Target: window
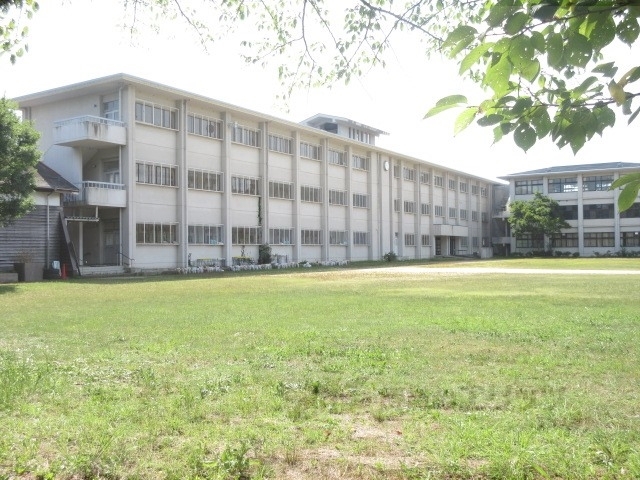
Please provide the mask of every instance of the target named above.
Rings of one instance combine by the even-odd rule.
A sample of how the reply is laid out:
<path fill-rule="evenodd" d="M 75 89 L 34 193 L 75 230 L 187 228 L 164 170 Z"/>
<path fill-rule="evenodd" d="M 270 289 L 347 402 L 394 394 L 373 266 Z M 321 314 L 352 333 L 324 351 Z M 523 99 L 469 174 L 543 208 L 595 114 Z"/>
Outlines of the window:
<path fill-rule="evenodd" d="M 422 203 L 421 206 L 421 215 L 430 215 L 431 213 L 431 205 L 426 203 Z"/>
<path fill-rule="evenodd" d="M 404 213 L 413 214 L 417 213 L 416 212 L 416 202 L 408 201 L 404 201 Z"/>
<path fill-rule="evenodd" d="M 443 207 L 439 205 L 435 205 L 434 208 L 434 212 L 435 216 L 439 217 L 443 217 Z"/>
<path fill-rule="evenodd" d="M 484 224 L 485 223 L 488 221 L 487 218 L 487 213 L 485 212 L 481 212 L 481 220 Z"/>
<path fill-rule="evenodd" d="M 455 208 L 453 207 L 449 207 L 449 218 L 457 218 L 456 212 L 457 213 Z"/>
<path fill-rule="evenodd" d="M 404 235 L 404 245 L 407 246 L 415 246 L 415 240 L 416 242 L 415 234 L 412 234 L 408 233 Z"/>
<path fill-rule="evenodd" d="M 232 133 L 231 138 L 231 142 L 241 144 L 254 147 L 260 147 L 260 131 L 253 129 L 240 125 L 234 124 L 231 130 Z"/>
<path fill-rule="evenodd" d="M 345 152 L 329 149 L 328 152 L 328 162 L 332 164 L 343 166 L 347 165 Z"/>
<path fill-rule="evenodd" d="M 213 245 L 223 244 L 224 240 L 223 233 L 223 225 L 188 225 L 188 244 Z"/>
<path fill-rule="evenodd" d="M 362 208 L 369 208 L 370 204 L 369 200 L 369 196 L 368 194 L 364 194 L 354 193 L 352 196 L 353 203 L 353 207 Z"/>
<path fill-rule="evenodd" d="M 400 178 L 400 165 L 396 164 L 394 164 L 393 167 L 393 174 L 394 178 Z"/>
<path fill-rule="evenodd" d="M 448 185 L 450 190 L 456 190 L 456 181 L 453 179 L 449 179 L 448 181 Z"/>
<path fill-rule="evenodd" d="M 138 223 L 136 226 L 136 243 L 141 244 L 178 244 L 177 235 L 178 223 Z"/>
<path fill-rule="evenodd" d="M 268 146 L 269 150 L 282 153 L 289 154 L 293 154 L 293 139 L 273 134 L 269 134 L 268 139 Z"/>
<path fill-rule="evenodd" d="M 411 168 L 404 167 L 403 170 L 403 176 L 404 180 L 409 181 L 415 181 L 416 174 L 416 170 Z"/>
<path fill-rule="evenodd" d="M 348 137 L 365 143 L 371 143 L 371 135 L 368 133 L 358 129 L 349 126 Z"/>
<path fill-rule="evenodd" d="M 242 226 L 232 227 L 232 245 L 258 245 L 262 244 L 262 227 L 258 226 L 253 227 Z"/>
<path fill-rule="evenodd" d="M 610 187 L 613 181 L 613 175 L 607 175 L 605 176 L 588 176 L 583 178 L 583 191 L 607 191 Z"/>
<path fill-rule="evenodd" d="M 430 244 L 430 235 L 426 234 L 422 234 L 421 237 L 421 245 L 424 246 L 429 246 Z"/>
<path fill-rule="evenodd" d="M 549 193 L 563 193 L 578 192 L 577 177 L 572 177 L 570 178 L 554 178 L 548 180 L 548 189 Z"/>
<path fill-rule="evenodd" d="M 119 100 L 112 100 L 110 101 L 103 102 L 103 107 L 102 109 L 104 118 L 115 120 L 119 120 L 120 115 L 119 112 Z"/>
<path fill-rule="evenodd" d="M 235 176 L 235 175 L 231 177 L 231 190 L 233 194 L 251 195 L 256 196 L 260 195 L 260 178 L 253 177 Z"/>
<path fill-rule="evenodd" d="M 369 245 L 369 233 L 367 232 L 353 232 L 353 244 L 356 245 Z"/>
<path fill-rule="evenodd" d="M 640 236 L 639 232 L 621 232 L 621 247 L 640 247 Z"/>
<path fill-rule="evenodd" d="M 531 180 L 527 180 L 515 181 L 515 195 L 524 195 L 533 194 L 537 192 L 542 193 L 543 189 L 543 179 L 533 179 Z"/>
<path fill-rule="evenodd" d="M 321 203 L 322 201 L 322 193 L 320 187 L 306 186 L 301 186 L 301 193 L 300 200 L 304 202 Z"/>
<path fill-rule="evenodd" d="M 136 182 L 139 183 L 176 187 L 176 175 L 177 167 L 172 165 L 156 164 L 137 162 L 136 165 Z"/>
<path fill-rule="evenodd" d="M 614 204 L 594 204 L 590 205 L 583 205 L 583 220 L 596 219 L 610 219 L 614 218 Z"/>
<path fill-rule="evenodd" d="M 348 239 L 348 231 L 329 231 L 329 245 L 347 245 Z"/>
<path fill-rule="evenodd" d="M 200 170 L 190 169 L 188 171 L 188 188 L 190 189 L 210 191 L 219 192 L 223 192 L 223 173 Z"/>
<path fill-rule="evenodd" d="M 321 146 L 312 144 L 305 142 L 300 142 L 300 157 L 305 158 L 316 160 L 321 160 Z"/>
<path fill-rule="evenodd" d="M 368 157 L 365 157 L 357 155 L 352 155 L 352 164 L 353 168 L 361 170 L 365 170 L 367 171 L 369 170 L 370 160 Z"/>
<path fill-rule="evenodd" d="M 473 195 L 478 195 L 479 191 L 479 189 L 478 185 L 472 185 L 471 190 Z"/>
<path fill-rule="evenodd" d="M 295 189 L 293 183 L 283 182 L 269 181 L 269 197 L 290 200 L 294 200 L 294 195 Z"/>
<path fill-rule="evenodd" d="M 521 236 L 516 238 L 516 248 L 523 248 L 544 249 L 544 236 L 540 234 L 524 234 Z"/>
<path fill-rule="evenodd" d="M 430 177 L 428 172 L 420 172 L 420 183 L 425 184 L 429 184 L 430 182 Z"/>
<path fill-rule="evenodd" d="M 289 245 L 293 243 L 293 230 L 286 228 L 269 228 L 269 244 L 274 245 Z"/>
<path fill-rule="evenodd" d="M 578 220 L 578 205 L 559 205 L 558 208 L 557 213 L 562 219 L 567 220 Z"/>
<path fill-rule="evenodd" d="M 620 212 L 620 218 L 640 218 L 640 203 L 634 203 L 630 208 L 622 212 Z"/>
<path fill-rule="evenodd" d="M 459 185 L 459 189 L 461 193 L 467 193 L 468 191 L 468 184 L 464 182 L 460 182 Z"/>
<path fill-rule="evenodd" d="M 473 248 L 478 248 L 479 246 L 479 237 L 473 237 L 472 240 L 472 244 Z"/>
<path fill-rule="evenodd" d="M 434 185 L 438 187 L 443 187 L 443 180 L 444 180 L 442 176 L 436 176 L 438 175 L 434 176 Z"/>
<path fill-rule="evenodd" d="M 221 120 L 198 115 L 192 114 L 187 115 L 187 131 L 192 134 L 217 139 L 223 139 L 223 123 Z"/>
<path fill-rule="evenodd" d="M 329 190 L 329 204 L 334 205 L 348 206 L 348 194 L 346 191 L 338 190 Z"/>
<path fill-rule="evenodd" d="M 322 245 L 322 230 L 312 230 L 303 229 L 301 232 L 301 245 Z"/>
<path fill-rule="evenodd" d="M 472 211 L 471 213 L 472 217 L 472 221 L 477 222 L 479 217 L 479 216 L 477 211 Z"/>
<path fill-rule="evenodd" d="M 394 212 L 400 212 L 401 210 L 401 200 L 399 199 L 394 199 Z"/>
<path fill-rule="evenodd" d="M 594 232 L 592 233 L 584 233 L 584 247 L 615 247 L 614 232 Z"/>
<path fill-rule="evenodd" d="M 467 250 L 468 248 L 468 238 L 466 237 L 461 237 L 460 240 L 460 249 L 463 250 Z"/>
<path fill-rule="evenodd" d="M 578 248 L 578 233 L 561 233 L 561 234 L 552 235 L 551 242 L 553 248 Z"/>
<path fill-rule="evenodd" d="M 178 130 L 177 117 L 178 110 L 177 109 L 142 101 L 136 101 L 135 108 L 135 120 L 139 122 L 160 127 Z"/>
<path fill-rule="evenodd" d="M 460 220 L 467 220 L 468 215 L 468 211 L 465 209 L 460 209 Z"/>
<path fill-rule="evenodd" d="M 480 193 L 482 197 L 487 197 L 488 195 L 488 189 L 485 187 L 480 187 Z"/>

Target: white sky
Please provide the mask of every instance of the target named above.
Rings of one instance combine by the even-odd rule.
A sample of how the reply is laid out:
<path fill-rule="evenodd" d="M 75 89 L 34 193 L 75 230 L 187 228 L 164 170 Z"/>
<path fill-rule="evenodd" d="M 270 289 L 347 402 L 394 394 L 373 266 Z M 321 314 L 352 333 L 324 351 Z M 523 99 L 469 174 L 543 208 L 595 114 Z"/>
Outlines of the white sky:
<path fill-rule="evenodd" d="M 639 161 L 636 137 L 640 134 L 640 119 L 628 127 L 623 117 L 602 139 L 595 137 L 575 157 L 569 147 L 559 150 L 548 141 L 534 147 L 526 154 L 514 145 L 511 136 L 492 146 L 492 128 L 482 128 L 473 124 L 457 137 L 453 137 L 453 122 L 457 113 L 446 113 L 424 120 L 424 114 L 438 99 L 451 94 L 476 92 L 477 86 L 459 79 L 455 62 L 437 59 L 427 60 L 419 43 L 394 44 L 396 57 L 389 60 L 385 70 L 376 70 L 346 86 L 336 85 L 331 89 L 297 90 L 287 106 L 276 98 L 285 92 L 277 79 L 277 67 L 246 65 L 239 55 L 239 36 L 219 41 L 205 53 L 185 25 L 163 28 L 159 34 L 147 32 L 133 38 L 121 27 L 125 21 L 121 0 L 49 0 L 40 2 L 40 10 L 30 24 L 29 52 L 12 66 L 6 56 L 0 58 L 0 96 L 14 97 L 121 72 L 145 78 L 243 107 L 297 122 L 319 113 L 346 117 L 391 133 L 378 139 L 378 146 L 488 178 L 549 166 L 610 161 Z M 172 39 L 172 31 L 178 32 Z"/>

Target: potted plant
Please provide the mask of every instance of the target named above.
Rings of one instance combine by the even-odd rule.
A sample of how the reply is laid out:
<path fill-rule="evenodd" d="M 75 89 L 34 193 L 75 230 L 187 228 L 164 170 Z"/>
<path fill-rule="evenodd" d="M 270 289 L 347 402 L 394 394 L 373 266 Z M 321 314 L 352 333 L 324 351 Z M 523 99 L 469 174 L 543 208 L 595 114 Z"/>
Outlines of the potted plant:
<path fill-rule="evenodd" d="M 32 253 L 28 251 L 23 251 L 16 256 L 14 264 L 14 270 L 18 275 L 18 282 L 28 282 L 43 280 L 43 271 L 44 267 L 43 263 L 35 261 Z"/>

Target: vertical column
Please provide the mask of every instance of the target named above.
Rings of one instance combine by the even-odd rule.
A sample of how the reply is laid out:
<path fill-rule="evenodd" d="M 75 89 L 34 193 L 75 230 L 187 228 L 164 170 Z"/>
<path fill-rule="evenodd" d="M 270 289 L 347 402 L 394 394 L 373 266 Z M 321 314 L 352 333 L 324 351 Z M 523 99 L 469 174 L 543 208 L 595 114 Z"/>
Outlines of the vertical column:
<path fill-rule="evenodd" d="M 294 204 L 292 226 L 295 236 L 293 244 L 293 261 L 296 262 L 300 261 L 301 240 L 300 219 L 300 182 L 299 178 L 300 152 L 300 135 L 298 131 L 292 132 L 293 144 L 292 167 L 292 172 L 294 187 L 296 189 L 294 199 Z"/>
<path fill-rule="evenodd" d="M 182 100 L 177 102 L 178 112 L 179 117 L 178 124 L 176 158 L 176 162 L 178 166 L 178 197 L 177 201 L 178 209 L 179 236 L 178 259 L 177 258 L 178 267 L 186 267 L 188 264 L 188 185 L 187 153 L 187 100 Z"/>
<path fill-rule="evenodd" d="M 259 125 L 261 135 L 260 140 L 259 166 L 260 184 L 260 194 L 259 199 L 261 211 L 259 221 L 260 219 L 262 230 L 262 243 L 267 244 L 269 241 L 269 157 L 268 139 L 269 133 L 269 126 L 268 122 L 264 122 Z"/>
<path fill-rule="evenodd" d="M 346 256 L 346 260 L 351 261 L 352 257 L 353 231 L 352 221 L 353 213 L 353 197 L 352 178 L 353 158 L 352 160 L 353 151 L 351 145 L 347 145 L 346 152 L 345 151 L 347 165 L 346 166 L 346 185 L 348 201 L 346 219 L 346 225 L 348 236 Z"/>
<path fill-rule="evenodd" d="M 373 260 L 374 237 L 373 216 L 375 207 L 373 201 L 374 196 L 373 185 L 374 160 L 372 151 L 368 151 L 366 155 L 369 160 L 369 168 L 367 172 L 367 193 L 369 197 L 369 208 L 367 211 L 367 230 L 369 233 L 368 260 Z"/>
<path fill-rule="evenodd" d="M 121 222 L 122 228 L 122 252 L 127 255 L 130 266 L 134 267 L 134 260 L 136 256 L 136 225 L 137 221 L 136 202 L 136 196 L 135 153 L 136 143 L 135 130 L 137 126 L 135 118 L 135 107 L 136 95 L 135 86 L 128 85 L 122 89 L 121 112 L 121 120 L 126 123 L 126 145 L 122 147 L 120 156 L 122 183 L 126 185 L 127 191 L 127 201 L 125 209 L 122 212 L 123 218 Z"/>
<path fill-rule="evenodd" d="M 618 204 L 618 200 L 621 189 L 617 188 L 613 191 L 614 199 L 613 197 L 614 211 L 614 247 L 615 251 L 620 251 L 621 247 L 620 212 Z M 581 198 L 582 190 L 580 183 L 582 179 L 582 174 L 579 177 L 579 195 Z M 620 174 L 615 172 L 614 176 L 614 180 L 619 178 Z"/>
<path fill-rule="evenodd" d="M 433 167 L 428 169 L 429 181 L 429 192 L 428 199 L 430 207 L 429 221 L 429 225 L 430 251 L 429 255 L 431 258 L 435 256 L 435 247 L 434 222 L 435 212 L 434 177 L 434 171 Z"/>
<path fill-rule="evenodd" d="M 329 260 L 329 197 L 328 164 L 328 140 L 325 138 L 321 140 L 321 176 L 320 183 L 322 191 L 322 205 L 321 226 L 322 236 L 321 259 L 325 261 Z"/>
<path fill-rule="evenodd" d="M 421 229 L 422 220 L 421 215 L 421 192 L 420 173 L 420 169 L 418 165 L 413 165 L 414 177 L 413 181 L 415 210 L 414 215 L 414 239 L 415 237 L 414 258 L 418 259 L 422 258 Z"/>
<path fill-rule="evenodd" d="M 224 186 L 222 206 L 222 219 L 224 231 L 224 242 L 223 253 L 227 267 L 232 265 L 232 228 L 231 201 L 232 197 L 231 190 L 231 170 L 230 166 L 231 142 L 231 136 L 230 129 L 234 127 L 231 123 L 231 116 L 225 110 L 221 116 L 224 127 L 224 132 L 221 153 L 221 165 L 222 169 Z"/>
<path fill-rule="evenodd" d="M 377 260 L 381 260 L 385 252 L 383 247 L 384 241 L 383 202 L 383 180 L 385 173 L 384 164 L 384 160 L 381 153 L 377 153 L 377 189 L 376 194 L 377 204 L 376 221 L 378 244 Z"/>
<path fill-rule="evenodd" d="M 404 196 L 403 179 L 402 181 L 403 173 L 402 171 L 404 166 L 402 161 L 398 161 L 397 166 L 399 174 L 397 178 L 393 177 L 396 184 L 398 207 L 397 218 L 398 240 L 398 257 L 405 257 L 404 240 Z M 394 163 L 394 172 L 396 167 Z"/>
<path fill-rule="evenodd" d="M 578 175 L 577 209 L 579 211 L 577 212 L 578 244 L 578 251 L 581 257 L 584 255 L 584 227 L 583 223 L 584 219 L 583 204 L 583 180 L 582 175 Z"/>

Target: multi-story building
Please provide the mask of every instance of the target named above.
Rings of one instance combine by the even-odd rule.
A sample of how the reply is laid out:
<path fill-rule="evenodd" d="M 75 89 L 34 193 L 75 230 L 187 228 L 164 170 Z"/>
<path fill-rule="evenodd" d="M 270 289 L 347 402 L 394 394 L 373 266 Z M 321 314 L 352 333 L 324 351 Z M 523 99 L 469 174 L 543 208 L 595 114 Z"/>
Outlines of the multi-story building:
<path fill-rule="evenodd" d="M 491 255 L 489 224 L 491 209 L 491 181 L 443 166 L 376 147 L 375 138 L 385 132 L 344 118 L 318 115 L 298 124 L 124 74 L 119 74 L 17 98 L 25 119 L 31 120 L 42 134 L 40 142 L 44 162 L 77 186 L 81 193 L 64 198 L 65 218 L 80 265 L 117 265 L 143 269 L 163 269 L 210 263 L 226 265 L 245 257 L 257 258 L 259 244 L 269 244 L 278 261 L 376 260 L 391 251 L 404 258 L 429 258 L 440 255 Z"/>
<path fill-rule="evenodd" d="M 574 253 L 584 256 L 619 252 L 623 250 L 640 251 L 640 199 L 636 201 L 630 209 L 620 213 L 618 206 L 619 189 L 610 189 L 612 182 L 624 174 L 640 173 L 640 163 L 609 162 L 605 163 L 559 166 L 507 175 L 501 178 L 510 182 L 508 187 L 494 187 L 494 225 L 493 242 L 500 253 L 542 251 L 548 245 L 555 251 Z M 534 235 L 524 235 L 518 238 L 510 237 L 507 226 L 499 223 L 508 217 L 508 200 L 531 200 L 537 191 L 559 202 L 561 214 L 570 226 L 560 234 L 549 239 Z"/>

